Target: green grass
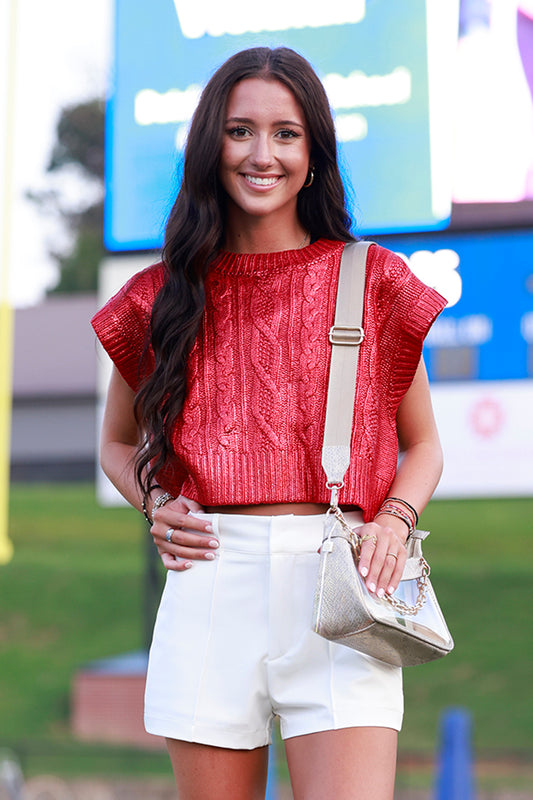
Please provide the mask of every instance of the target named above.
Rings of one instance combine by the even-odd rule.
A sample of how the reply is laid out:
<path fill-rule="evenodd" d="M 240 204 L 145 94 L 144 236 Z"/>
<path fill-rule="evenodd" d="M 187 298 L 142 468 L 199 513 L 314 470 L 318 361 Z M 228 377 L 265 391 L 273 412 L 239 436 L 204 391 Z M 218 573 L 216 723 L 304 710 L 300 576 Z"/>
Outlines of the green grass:
<path fill-rule="evenodd" d="M 475 743 L 478 748 L 533 751 L 533 700 L 529 688 L 532 668 L 531 619 L 530 611 L 533 564 L 531 557 L 531 521 L 533 510 L 533 498 L 466 501 L 433 501 L 424 514 L 420 526 L 433 531 L 423 549 L 432 567 L 432 581 L 455 641 L 455 650 L 444 659 L 420 667 L 405 669 L 406 715 L 401 744 L 406 749 L 424 750 L 435 746 L 435 716 L 448 706 L 462 706 L 472 711 Z"/>
<path fill-rule="evenodd" d="M 68 704 L 70 680 L 74 670 L 86 661 L 141 647 L 141 618 L 142 524 L 138 515 L 128 509 L 100 510 L 95 503 L 92 487 L 27 487 L 15 486 L 11 496 L 10 533 L 16 551 L 12 562 L 0 569 L 0 593 L 3 609 L 0 631 L 2 654 L 2 680 L 0 684 L 0 704 L 3 735 L 16 739 L 28 737 L 68 736 Z"/>
<path fill-rule="evenodd" d="M 139 514 L 130 509 L 101 509 L 96 503 L 92 485 L 30 486 L 15 485 L 11 494 L 10 534 L 16 550 L 12 562 L 0 568 L 0 744 L 13 744 L 23 755 L 31 773 L 39 769 L 42 761 L 56 765 L 58 772 L 169 772 L 168 762 L 157 755 L 137 757 L 133 751 L 109 748 L 99 749 L 73 741 L 69 729 L 69 694 L 72 675 L 79 666 L 91 660 L 140 649 L 143 645 L 143 579 L 146 529 Z M 529 545 L 533 499 L 514 500 L 434 501 L 426 511 L 420 525 L 433 530 L 424 550 L 433 568 L 432 579 L 456 643 L 456 650 L 443 660 L 405 670 L 406 718 L 400 741 L 401 752 L 431 754 L 436 748 L 438 715 L 448 706 L 464 706 L 472 711 L 475 746 L 481 751 L 533 753 L 533 696 L 531 692 L 531 587 L 533 571 Z"/>

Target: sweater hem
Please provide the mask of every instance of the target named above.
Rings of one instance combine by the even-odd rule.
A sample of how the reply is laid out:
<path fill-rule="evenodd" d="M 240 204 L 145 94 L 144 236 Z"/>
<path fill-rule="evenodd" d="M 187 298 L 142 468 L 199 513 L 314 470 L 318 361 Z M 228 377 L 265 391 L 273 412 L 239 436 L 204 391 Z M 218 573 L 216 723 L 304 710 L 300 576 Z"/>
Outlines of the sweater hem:
<path fill-rule="evenodd" d="M 325 474 L 315 473 L 311 474 L 309 454 L 302 452 L 268 452 L 246 453 L 232 452 L 221 457 L 211 453 L 205 456 L 196 454 L 194 468 L 180 487 L 163 487 L 179 493 L 206 506 L 273 504 L 278 503 L 312 503 L 329 504 L 331 495 L 326 486 Z M 362 509 L 365 521 L 374 518 L 392 483 L 393 476 L 379 476 L 370 462 L 353 457 L 350 470 L 352 477 L 339 492 L 339 505 L 353 505 Z M 269 475 L 268 483 L 260 477 Z"/>

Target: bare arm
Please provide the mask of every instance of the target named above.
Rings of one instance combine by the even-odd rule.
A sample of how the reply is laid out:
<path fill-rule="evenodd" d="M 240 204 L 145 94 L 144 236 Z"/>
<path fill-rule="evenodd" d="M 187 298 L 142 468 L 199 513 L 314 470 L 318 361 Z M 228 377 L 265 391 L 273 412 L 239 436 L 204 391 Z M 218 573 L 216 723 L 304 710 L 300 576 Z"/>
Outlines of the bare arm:
<path fill-rule="evenodd" d="M 141 434 L 134 416 L 134 393 L 114 366 L 109 387 L 102 428 L 100 452 L 100 463 L 107 477 L 130 504 L 139 511 L 142 511 L 142 492 L 136 481 L 134 461 Z M 212 534 L 212 528 L 209 523 L 188 515 L 190 511 L 202 511 L 202 507 L 194 501 L 179 496 L 155 512 L 151 532 L 165 567 L 174 570 L 182 570 L 192 565 L 192 560 L 213 557 L 213 548 L 219 544 L 211 535 L 206 540 L 206 534 Z M 163 491 L 156 488 L 146 500 L 147 510 L 151 514 L 152 501 Z M 166 540 L 166 531 L 173 528 L 172 543 Z"/>
<path fill-rule="evenodd" d="M 117 489 L 132 506 L 141 511 L 142 495 L 135 479 L 134 470 L 134 460 L 140 435 L 133 411 L 134 403 L 134 393 L 114 366 L 109 385 L 101 433 L 100 452 L 100 463 L 105 474 Z"/>
<path fill-rule="evenodd" d="M 402 400 L 397 413 L 397 425 L 402 459 L 388 495 L 404 499 L 420 513 L 431 497 L 438 483 L 442 470 L 442 452 L 433 413 L 426 370 L 422 358 L 411 386 Z M 364 532 L 377 538 L 376 547 L 370 541 L 364 542 L 359 568 L 370 590 L 381 594 L 394 591 L 397 587 L 406 560 L 405 545 L 408 533 L 407 527 L 403 521 L 392 515 L 382 514 L 366 526 Z M 386 556 L 391 553 L 397 555 L 397 559 Z"/>
<path fill-rule="evenodd" d="M 432 407 L 427 374 L 423 360 L 421 360 L 410 388 L 400 404 L 397 415 L 397 426 L 402 457 L 397 473 L 391 488 L 390 494 L 405 499 L 421 513 L 430 499 L 441 477 L 443 463 L 441 447 Z M 397 524 L 403 524 L 398 519 Z"/>

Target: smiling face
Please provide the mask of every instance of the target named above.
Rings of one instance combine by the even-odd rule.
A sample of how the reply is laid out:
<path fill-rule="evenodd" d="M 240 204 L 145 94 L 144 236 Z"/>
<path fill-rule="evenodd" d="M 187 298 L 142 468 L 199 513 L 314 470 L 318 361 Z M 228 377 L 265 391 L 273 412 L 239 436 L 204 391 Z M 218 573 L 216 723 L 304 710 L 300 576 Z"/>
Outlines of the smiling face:
<path fill-rule="evenodd" d="M 302 109 L 289 89 L 278 81 L 250 77 L 237 83 L 229 94 L 219 169 L 219 177 L 228 197 L 228 226 L 250 223 L 250 218 L 268 218 L 270 222 L 285 225 L 289 232 L 297 223 L 297 196 L 306 180 L 310 164 L 311 143 L 307 124 Z"/>

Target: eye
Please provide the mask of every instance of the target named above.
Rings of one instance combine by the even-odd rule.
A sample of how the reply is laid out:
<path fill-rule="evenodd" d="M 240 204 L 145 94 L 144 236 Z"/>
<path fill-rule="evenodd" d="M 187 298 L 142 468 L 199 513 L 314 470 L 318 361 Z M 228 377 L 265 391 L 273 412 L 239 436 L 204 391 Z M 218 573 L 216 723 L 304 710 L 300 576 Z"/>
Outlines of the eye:
<path fill-rule="evenodd" d="M 239 139 L 244 138 L 250 133 L 248 129 L 243 126 L 236 126 L 231 128 L 227 129 L 226 133 L 233 138 Z"/>
<path fill-rule="evenodd" d="M 282 139 L 286 139 L 299 138 L 299 134 L 295 131 L 291 129 L 283 129 L 279 131 L 278 130 L 277 136 Z"/>

